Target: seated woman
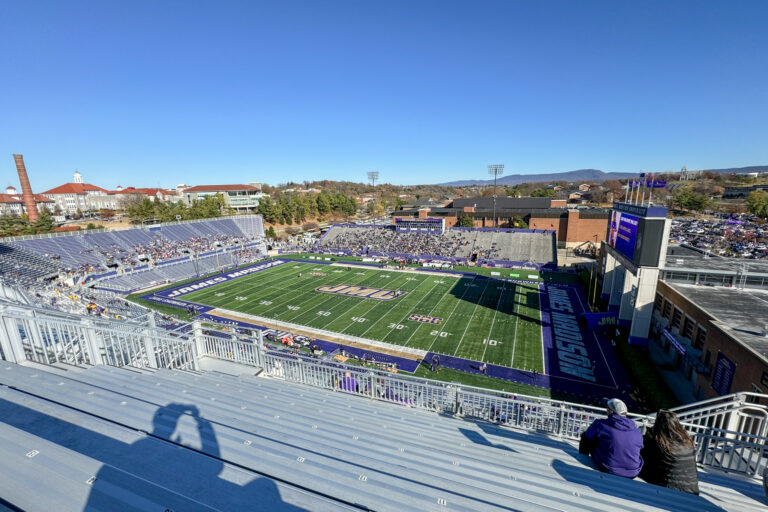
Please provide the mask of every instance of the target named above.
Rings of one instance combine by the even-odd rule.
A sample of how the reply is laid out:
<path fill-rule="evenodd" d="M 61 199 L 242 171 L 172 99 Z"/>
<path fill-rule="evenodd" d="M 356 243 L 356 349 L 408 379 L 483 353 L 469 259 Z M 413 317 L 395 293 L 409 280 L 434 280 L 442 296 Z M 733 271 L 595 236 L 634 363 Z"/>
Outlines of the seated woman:
<path fill-rule="evenodd" d="M 694 442 L 673 412 L 662 409 L 657 415 L 654 426 L 644 437 L 644 446 L 641 453 L 645 463 L 639 476 L 647 482 L 694 494 L 699 494 Z"/>

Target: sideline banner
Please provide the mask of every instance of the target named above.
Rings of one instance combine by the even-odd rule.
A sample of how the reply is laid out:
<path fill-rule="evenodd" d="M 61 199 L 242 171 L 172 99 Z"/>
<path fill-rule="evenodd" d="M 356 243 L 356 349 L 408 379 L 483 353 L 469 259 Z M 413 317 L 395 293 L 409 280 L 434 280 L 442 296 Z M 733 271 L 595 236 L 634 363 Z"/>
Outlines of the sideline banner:
<path fill-rule="evenodd" d="M 594 330 L 601 330 L 610 329 L 616 327 L 618 320 L 618 311 L 612 312 L 602 312 L 598 313 L 588 312 L 582 313 L 581 317 L 586 323 L 587 330 L 591 331 Z"/>

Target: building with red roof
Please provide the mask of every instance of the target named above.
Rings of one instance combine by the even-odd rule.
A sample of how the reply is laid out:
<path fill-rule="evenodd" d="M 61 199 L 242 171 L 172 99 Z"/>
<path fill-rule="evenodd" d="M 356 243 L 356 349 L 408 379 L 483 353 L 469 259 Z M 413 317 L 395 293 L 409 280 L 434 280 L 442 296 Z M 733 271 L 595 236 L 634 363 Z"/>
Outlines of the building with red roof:
<path fill-rule="evenodd" d="M 8 186 L 5 194 L 0 194 L 0 215 L 5 215 L 20 216 L 27 213 L 21 193 L 17 193 L 17 191 L 13 186 Z M 34 194 L 34 198 L 39 211 L 46 210 L 53 212 L 55 208 L 55 202 L 46 196 L 39 194 Z"/>

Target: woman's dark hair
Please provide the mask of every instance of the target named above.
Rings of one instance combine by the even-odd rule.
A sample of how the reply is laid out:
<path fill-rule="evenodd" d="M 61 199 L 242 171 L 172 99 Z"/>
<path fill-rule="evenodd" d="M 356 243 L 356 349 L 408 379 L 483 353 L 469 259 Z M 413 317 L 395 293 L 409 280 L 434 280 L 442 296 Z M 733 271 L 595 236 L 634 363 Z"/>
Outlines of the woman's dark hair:
<path fill-rule="evenodd" d="M 688 447 L 694 447 L 694 443 L 692 439 L 673 412 L 662 409 L 658 413 L 652 431 L 652 436 L 656 441 L 662 451 L 668 453 L 672 452 L 675 447 L 681 445 Z"/>

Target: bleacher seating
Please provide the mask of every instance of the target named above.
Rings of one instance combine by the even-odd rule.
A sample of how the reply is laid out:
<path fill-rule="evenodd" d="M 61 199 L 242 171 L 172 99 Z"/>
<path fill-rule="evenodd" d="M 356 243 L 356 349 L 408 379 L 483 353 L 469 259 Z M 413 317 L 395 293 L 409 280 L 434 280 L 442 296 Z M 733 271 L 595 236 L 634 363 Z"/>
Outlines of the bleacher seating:
<path fill-rule="evenodd" d="M 594 510 L 607 511 L 764 511 L 762 488 L 756 483 L 700 471 L 700 497 L 597 472 L 573 444 L 534 433 L 510 430 L 486 422 L 473 422 L 334 392 L 259 377 L 160 370 L 142 373 L 110 367 L 94 367 L 82 372 L 66 372 L 66 376 L 3 362 L 0 366 L 0 446 L 0 497 L 23 509 L 82 510 L 87 506 L 104 510 L 146 510 L 155 505 L 174 510 L 202 509 L 323 510 L 344 509 L 394 511 Z"/>
<path fill-rule="evenodd" d="M 121 273 L 104 278 L 98 281 L 95 287 L 125 292 L 146 288 L 168 282 L 170 283 L 203 275 L 214 272 L 218 269 L 231 267 L 266 257 L 263 244 L 255 244 L 248 248 L 248 257 L 242 257 L 242 251 L 237 251 L 240 255 L 230 251 L 217 254 L 210 254 L 191 259 L 189 258 L 131 272 Z"/>
<path fill-rule="evenodd" d="M 12 284 L 18 284 L 26 286 L 31 285 L 40 279 L 57 275 L 59 268 L 48 259 L 20 250 L 8 245 L 0 244 L 0 279 L 4 280 Z"/>
<path fill-rule="evenodd" d="M 458 263 L 466 262 L 476 254 L 478 259 L 485 262 L 504 261 L 544 265 L 556 262 L 556 245 L 553 234 L 547 231 L 515 230 L 451 229 L 447 229 L 441 234 L 411 233 L 395 231 L 394 227 L 377 227 L 342 225 L 334 226 L 318 243 L 316 249 L 325 252 L 341 251 L 358 256 L 369 255 L 382 255 L 390 257 L 437 257 L 450 259 Z"/>
<path fill-rule="evenodd" d="M 180 251 L 187 246 L 194 252 L 206 252 L 214 249 L 216 241 L 221 240 L 226 243 L 233 238 L 249 241 L 263 238 L 264 232 L 261 218 L 256 216 L 247 216 L 242 218 L 230 217 L 183 223 L 173 223 L 119 231 L 99 232 L 92 233 L 86 232 L 62 236 L 34 238 L 7 242 L 12 247 L 46 258 L 62 269 L 73 271 L 96 271 L 106 269 L 109 261 L 123 262 L 127 267 L 139 265 L 137 258 L 140 254 L 147 253 L 156 261 L 176 258 L 183 255 Z"/>

